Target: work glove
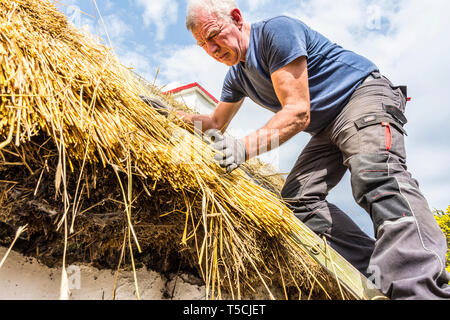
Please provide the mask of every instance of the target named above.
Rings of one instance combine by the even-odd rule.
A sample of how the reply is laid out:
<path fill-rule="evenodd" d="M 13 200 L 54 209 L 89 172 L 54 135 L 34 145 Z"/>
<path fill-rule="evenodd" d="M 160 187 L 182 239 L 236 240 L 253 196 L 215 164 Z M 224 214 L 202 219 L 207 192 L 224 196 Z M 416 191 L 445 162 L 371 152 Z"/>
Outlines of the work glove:
<path fill-rule="evenodd" d="M 169 113 L 170 108 L 162 99 L 154 97 L 149 97 L 141 95 L 138 96 L 145 102 L 145 103 L 151 107 L 153 107 L 156 111 L 162 115 L 167 117 Z"/>
<path fill-rule="evenodd" d="M 245 145 L 242 140 L 236 139 L 230 136 L 225 136 L 220 133 L 215 133 L 212 146 L 216 150 L 214 159 L 218 161 L 220 166 L 226 169 L 227 172 L 230 173 L 236 169 L 242 164 L 246 161 L 247 153 Z"/>

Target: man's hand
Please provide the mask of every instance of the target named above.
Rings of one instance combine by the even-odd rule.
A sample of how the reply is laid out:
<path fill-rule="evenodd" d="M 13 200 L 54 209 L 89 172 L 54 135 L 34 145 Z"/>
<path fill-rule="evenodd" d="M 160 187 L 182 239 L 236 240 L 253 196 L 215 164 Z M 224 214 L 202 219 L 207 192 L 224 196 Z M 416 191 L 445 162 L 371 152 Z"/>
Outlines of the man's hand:
<path fill-rule="evenodd" d="M 239 167 L 243 163 L 247 160 L 247 153 L 245 145 L 243 141 L 234 138 L 230 136 L 225 136 L 221 134 L 216 132 L 214 136 L 213 148 L 216 150 L 215 156 L 215 160 L 219 161 L 219 165 L 223 168 L 226 168 L 227 172 L 230 173 Z"/>
<path fill-rule="evenodd" d="M 162 99 L 159 99 L 155 97 L 149 97 L 141 95 L 138 96 L 148 105 L 152 107 L 159 113 L 167 117 L 169 112 L 170 108 Z"/>

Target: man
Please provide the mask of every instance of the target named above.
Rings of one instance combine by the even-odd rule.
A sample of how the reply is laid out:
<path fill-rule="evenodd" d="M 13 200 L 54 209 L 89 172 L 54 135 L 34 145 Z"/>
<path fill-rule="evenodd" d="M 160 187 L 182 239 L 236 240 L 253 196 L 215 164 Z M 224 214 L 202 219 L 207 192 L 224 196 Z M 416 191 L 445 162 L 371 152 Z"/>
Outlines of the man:
<path fill-rule="evenodd" d="M 218 129 L 223 133 L 247 97 L 276 114 L 263 128 L 239 140 L 219 134 L 215 140 L 216 160 L 230 173 L 248 159 L 278 146 L 270 141 L 278 141 L 281 145 L 302 131 L 312 134 L 311 140 L 300 155 L 283 188 L 282 195 L 292 208 L 296 216 L 318 234 L 326 237 L 330 245 L 364 274 L 369 275 L 374 272 L 380 276 L 381 291 L 392 299 L 450 299 L 449 275 L 445 270 L 446 241 L 419 189 L 418 184 L 407 171 L 403 125 L 407 123 L 404 113 L 406 102 L 404 89 L 395 86 L 378 72 L 378 68 L 370 61 L 333 43 L 297 19 L 281 16 L 250 25 L 245 21 L 233 0 L 192 0 L 188 2 L 187 25 L 197 42 L 212 58 L 231 67 L 224 81 L 221 101 L 211 115 L 180 114 L 186 123 L 201 121 L 203 130 Z M 366 235 L 337 207 L 326 201 L 327 194 L 340 181 L 348 168 L 350 172 L 354 198 L 371 216 L 376 233 L 376 241 Z"/>

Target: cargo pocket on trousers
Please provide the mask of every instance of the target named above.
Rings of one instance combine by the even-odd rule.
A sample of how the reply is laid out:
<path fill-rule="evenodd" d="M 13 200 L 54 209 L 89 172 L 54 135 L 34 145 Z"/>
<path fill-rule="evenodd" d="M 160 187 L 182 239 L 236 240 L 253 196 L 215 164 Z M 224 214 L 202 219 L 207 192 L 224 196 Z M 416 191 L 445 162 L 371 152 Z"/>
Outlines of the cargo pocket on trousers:
<path fill-rule="evenodd" d="M 358 131 L 358 134 L 360 146 L 360 152 L 365 153 L 369 153 L 390 152 L 403 159 L 406 159 L 406 154 L 404 142 L 404 136 L 406 132 L 401 124 L 387 116 L 379 115 L 367 115 L 355 121 L 355 125 Z"/>

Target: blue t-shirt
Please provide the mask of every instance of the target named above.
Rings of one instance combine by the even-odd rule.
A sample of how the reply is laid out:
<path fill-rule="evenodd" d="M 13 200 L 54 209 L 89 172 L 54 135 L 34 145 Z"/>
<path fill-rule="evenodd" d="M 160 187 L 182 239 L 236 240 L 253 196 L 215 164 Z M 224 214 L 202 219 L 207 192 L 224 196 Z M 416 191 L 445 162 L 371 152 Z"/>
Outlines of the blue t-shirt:
<path fill-rule="evenodd" d="M 305 131 L 312 134 L 316 134 L 326 127 L 340 112 L 358 85 L 372 72 L 378 70 L 377 66 L 367 59 L 343 48 L 329 40 L 303 23 L 299 20 L 285 16 L 279 16 L 253 24 L 251 28 L 250 41 L 246 56 L 246 60 L 230 68 L 225 79 L 222 91 L 221 101 L 228 102 L 239 102 L 243 97 L 248 97 L 258 104 L 276 113 L 280 111 L 282 107 L 276 95 L 271 79 L 272 73 L 300 57 L 305 56 L 307 60 L 309 80 L 311 115 L 310 125 Z"/>

